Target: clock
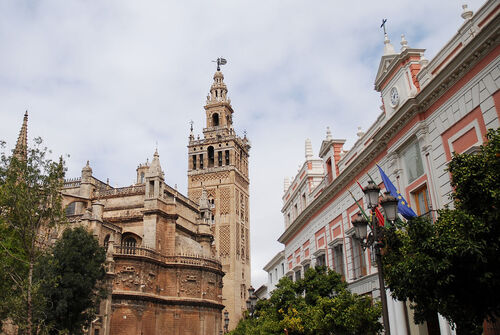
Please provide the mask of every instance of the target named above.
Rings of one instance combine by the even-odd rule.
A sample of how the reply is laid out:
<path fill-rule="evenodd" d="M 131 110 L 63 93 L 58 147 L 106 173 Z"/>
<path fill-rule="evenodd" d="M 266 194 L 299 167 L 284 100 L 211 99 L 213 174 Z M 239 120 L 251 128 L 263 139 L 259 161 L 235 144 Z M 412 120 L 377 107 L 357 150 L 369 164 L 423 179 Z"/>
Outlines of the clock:
<path fill-rule="evenodd" d="M 390 92 L 390 96 L 392 107 L 394 107 L 398 105 L 399 101 L 399 95 L 398 91 L 396 87 L 393 87 Z"/>

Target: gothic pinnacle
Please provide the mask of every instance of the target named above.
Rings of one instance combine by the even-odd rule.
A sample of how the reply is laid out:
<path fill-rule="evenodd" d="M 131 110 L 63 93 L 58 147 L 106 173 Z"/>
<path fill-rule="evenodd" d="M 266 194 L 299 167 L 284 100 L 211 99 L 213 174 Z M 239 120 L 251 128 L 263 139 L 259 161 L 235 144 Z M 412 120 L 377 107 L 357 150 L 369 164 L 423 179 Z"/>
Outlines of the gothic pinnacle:
<path fill-rule="evenodd" d="M 28 112 L 27 109 L 24 115 L 23 122 L 18 138 L 14 151 L 14 157 L 15 155 L 18 159 L 23 160 L 27 159 L 27 130 L 28 116 Z"/>

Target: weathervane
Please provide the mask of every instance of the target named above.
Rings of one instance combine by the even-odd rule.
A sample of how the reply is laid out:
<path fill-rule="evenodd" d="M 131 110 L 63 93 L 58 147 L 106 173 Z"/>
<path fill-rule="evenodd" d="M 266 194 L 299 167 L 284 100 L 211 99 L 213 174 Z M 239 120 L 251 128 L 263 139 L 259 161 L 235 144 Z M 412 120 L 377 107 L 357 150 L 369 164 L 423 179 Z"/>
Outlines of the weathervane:
<path fill-rule="evenodd" d="M 193 124 L 194 124 L 193 120 L 190 120 L 189 125 L 190 123 L 190 129 L 192 133 L 193 130 Z"/>
<path fill-rule="evenodd" d="M 216 62 L 217 64 L 217 71 L 220 71 L 220 65 L 224 65 L 227 64 L 227 60 L 224 58 L 220 57 L 219 59 L 218 57 L 216 61 L 212 61 L 212 62 Z"/>
<path fill-rule="evenodd" d="M 382 19 L 382 23 L 380 27 L 383 28 L 384 32 L 384 36 L 386 33 L 386 25 L 385 27 L 387 20 L 388 19 Z"/>

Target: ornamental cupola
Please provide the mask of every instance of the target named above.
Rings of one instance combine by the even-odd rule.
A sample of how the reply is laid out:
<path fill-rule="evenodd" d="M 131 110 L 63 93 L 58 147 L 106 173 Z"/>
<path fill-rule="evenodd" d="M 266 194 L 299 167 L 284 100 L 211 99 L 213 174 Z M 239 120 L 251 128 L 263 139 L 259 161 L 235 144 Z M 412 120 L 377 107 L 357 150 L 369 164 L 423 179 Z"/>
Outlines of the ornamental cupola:
<path fill-rule="evenodd" d="M 207 97 L 207 105 L 212 104 L 216 104 L 222 102 L 226 102 L 230 103 L 230 99 L 228 99 L 227 94 L 227 87 L 224 81 L 224 77 L 221 71 L 217 70 L 213 76 L 214 81 L 210 89 L 210 93 Z"/>
<path fill-rule="evenodd" d="M 220 69 L 220 65 L 226 64 L 226 60 L 220 57 L 217 61 L 217 70 L 213 77 L 213 82 L 210 88 L 210 92 L 207 98 L 206 105 L 204 106 L 206 113 L 206 127 L 203 131 L 206 138 L 212 138 L 220 136 L 226 136 L 231 134 L 234 132 L 233 127 L 233 122 L 232 117 L 233 111 L 230 100 L 227 95 L 228 90 L 226 85 L 224 82 L 224 77 Z"/>

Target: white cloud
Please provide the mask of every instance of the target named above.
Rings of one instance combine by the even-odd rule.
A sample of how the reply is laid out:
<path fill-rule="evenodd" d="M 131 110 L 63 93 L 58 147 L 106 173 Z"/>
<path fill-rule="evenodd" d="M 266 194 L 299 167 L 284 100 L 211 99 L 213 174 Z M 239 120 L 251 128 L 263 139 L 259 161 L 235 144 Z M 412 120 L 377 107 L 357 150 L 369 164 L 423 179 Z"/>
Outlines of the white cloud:
<path fill-rule="evenodd" d="M 382 48 L 383 35 L 379 27 L 382 17 L 388 18 L 388 31 L 395 47 L 399 48 L 399 35 L 404 32 L 411 46 L 428 49 L 427 58 L 433 56 L 458 28 L 462 21 L 460 5 L 455 2 L 421 1 L 334 2 L 330 1 L 180 1 L 41 1 L 0 1 L 0 138 L 13 145 L 17 137 L 24 110 L 30 109 L 29 137 L 40 135 L 55 153 L 72 155 L 68 160 L 68 176 L 77 176 L 88 158 L 97 177 L 122 186 L 133 182 L 137 165 L 152 155 L 157 141 L 167 182 L 185 192 L 186 184 L 188 121 L 194 120 L 197 133 L 204 125 L 204 103 L 215 68 L 211 60 L 223 55 L 229 62 L 223 69 L 235 112 L 235 128 L 241 134 L 245 128 L 253 145 L 250 157 L 252 269 L 254 287 L 267 280 L 261 268 L 282 247 L 276 240 L 283 230 L 281 213 L 282 177 L 294 175 L 302 162 L 305 138 L 311 137 L 316 154 L 328 124 L 336 138 L 348 138 L 347 147 L 353 143 L 357 125 L 367 129 L 379 113 L 380 97 L 372 88 Z M 472 9 L 477 10 L 482 1 L 469 1 Z"/>

